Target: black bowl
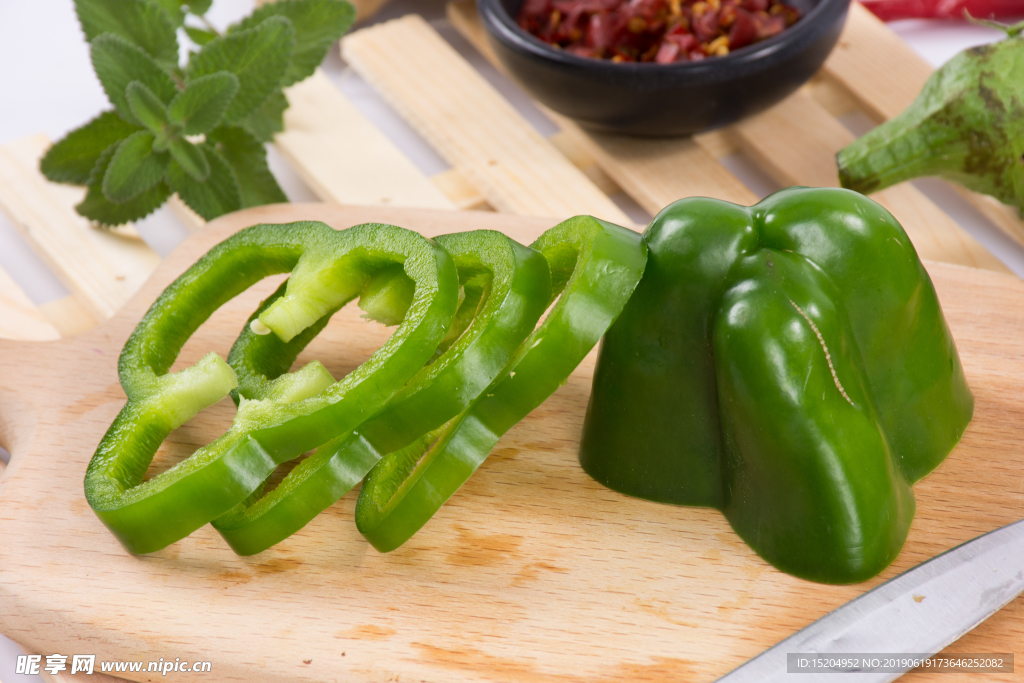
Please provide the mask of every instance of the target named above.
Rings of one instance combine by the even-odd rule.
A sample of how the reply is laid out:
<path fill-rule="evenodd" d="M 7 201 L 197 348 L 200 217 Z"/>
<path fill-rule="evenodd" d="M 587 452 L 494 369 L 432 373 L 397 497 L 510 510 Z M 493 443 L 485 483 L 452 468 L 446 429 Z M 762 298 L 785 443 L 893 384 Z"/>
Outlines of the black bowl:
<path fill-rule="evenodd" d="M 524 0 L 475 0 L 493 50 L 511 77 L 542 104 L 592 130 L 647 136 L 673 136 L 697 133 L 722 126 L 763 110 L 784 98 L 810 78 L 820 67 L 833 48 L 844 25 L 850 0 L 786 0 L 801 10 L 804 16 L 795 24 L 774 37 L 723 56 L 700 61 L 668 64 L 620 63 L 577 56 L 549 46 L 520 28 L 513 20 Z"/>

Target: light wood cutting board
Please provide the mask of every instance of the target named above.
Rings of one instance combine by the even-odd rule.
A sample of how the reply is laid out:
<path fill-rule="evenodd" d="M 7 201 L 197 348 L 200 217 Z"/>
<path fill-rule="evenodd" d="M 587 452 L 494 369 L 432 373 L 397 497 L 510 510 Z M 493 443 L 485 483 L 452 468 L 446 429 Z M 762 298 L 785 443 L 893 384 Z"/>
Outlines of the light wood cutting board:
<path fill-rule="evenodd" d="M 0 441 L 14 456 L 0 483 L 0 630 L 38 653 L 97 654 L 99 660 L 210 660 L 209 681 L 589 681 L 710 681 L 884 579 L 977 535 L 1024 516 L 1024 283 L 1008 276 L 942 264 L 928 264 L 977 400 L 975 419 L 950 459 L 915 488 L 919 508 L 905 549 L 891 568 L 871 583 L 848 587 L 823 586 L 788 577 L 765 564 L 740 541 L 717 511 L 675 507 L 627 498 L 592 482 L 577 465 L 576 447 L 588 396 L 594 353 L 553 397 L 508 434 L 477 473 L 417 536 L 396 552 L 379 555 L 353 527 L 353 492 L 289 540 L 252 559 L 236 557 L 209 526 L 158 554 L 131 557 L 95 518 L 82 495 L 82 476 L 97 442 L 125 400 L 116 375 L 117 354 L 139 318 L 162 289 L 208 248 L 243 226 L 315 218 L 340 228 L 366 221 L 393 222 L 431 235 L 477 228 L 500 229 L 527 244 L 554 221 L 485 213 L 294 205 L 254 209 L 220 219 L 179 247 L 128 305 L 104 325 L 71 340 L 42 343 L 0 342 Z M 344 310 L 298 360 L 320 359 L 338 378 L 371 354 L 389 332 Z M 187 345 L 175 370 L 214 350 L 225 356 L 248 314 L 275 285 L 269 280 L 227 305 Z M 1024 642 L 1024 600 L 1018 599 L 950 649 L 959 652 L 1012 652 Z M 227 399 L 172 434 L 151 471 L 163 470 L 228 427 L 234 408 Z M 136 680 L 197 680 L 191 673 L 148 678 L 144 672 Z M 1024 665 L 1017 674 L 987 675 L 985 681 L 1024 680 Z"/>

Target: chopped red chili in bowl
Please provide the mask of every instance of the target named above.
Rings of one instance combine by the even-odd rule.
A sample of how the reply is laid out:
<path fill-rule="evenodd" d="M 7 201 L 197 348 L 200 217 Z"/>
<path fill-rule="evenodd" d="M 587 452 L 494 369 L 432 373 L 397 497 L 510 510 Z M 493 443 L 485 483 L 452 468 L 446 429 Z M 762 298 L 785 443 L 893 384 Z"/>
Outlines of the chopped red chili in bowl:
<path fill-rule="evenodd" d="M 543 41 L 577 55 L 620 62 L 644 62 L 667 63 L 703 60 L 708 57 L 725 55 L 732 51 L 777 35 L 802 18 L 800 10 L 779 0 L 525 0 L 517 17 L 517 25 Z"/>

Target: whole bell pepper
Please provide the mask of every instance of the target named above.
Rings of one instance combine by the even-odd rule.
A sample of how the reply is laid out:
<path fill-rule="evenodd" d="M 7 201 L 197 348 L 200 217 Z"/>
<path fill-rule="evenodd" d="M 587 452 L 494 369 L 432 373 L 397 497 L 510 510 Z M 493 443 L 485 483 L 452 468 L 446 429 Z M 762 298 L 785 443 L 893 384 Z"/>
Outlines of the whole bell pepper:
<path fill-rule="evenodd" d="M 634 296 L 606 335 L 599 357 L 580 450 L 581 465 L 593 478 L 620 492 L 656 501 L 719 508 L 738 534 L 763 558 L 786 573 L 825 583 L 851 583 L 873 577 L 897 557 L 916 510 L 911 484 L 938 466 L 959 440 L 972 416 L 973 399 L 931 282 L 904 230 L 884 208 L 854 192 L 835 189 L 789 188 L 749 208 L 705 198 L 682 199 L 663 210 L 646 230 L 649 263 Z"/>

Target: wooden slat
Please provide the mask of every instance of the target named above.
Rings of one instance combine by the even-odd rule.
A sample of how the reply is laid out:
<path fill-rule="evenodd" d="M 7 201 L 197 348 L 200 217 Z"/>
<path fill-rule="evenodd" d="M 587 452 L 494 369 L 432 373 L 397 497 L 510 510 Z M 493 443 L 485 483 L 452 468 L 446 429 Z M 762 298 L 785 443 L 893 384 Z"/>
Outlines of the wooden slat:
<path fill-rule="evenodd" d="M 206 225 L 206 221 L 187 205 L 175 193 L 168 201 L 168 205 L 177 218 L 184 224 L 189 231 L 193 232 L 202 228 Z"/>
<path fill-rule="evenodd" d="M 603 192 L 608 195 L 613 195 L 623 190 L 620 186 L 609 176 L 597 162 L 592 153 L 592 147 L 584 140 L 573 134 L 573 130 L 568 130 L 564 128 L 548 137 L 549 142 L 571 162 L 578 168 Z M 552 112 L 544 110 L 550 116 Z"/>
<path fill-rule="evenodd" d="M 431 181 L 461 210 L 493 210 L 486 200 L 468 180 L 459 172 L 455 169 L 449 169 L 431 177 Z"/>
<path fill-rule="evenodd" d="M 603 192 L 608 195 L 613 195 L 623 190 L 596 162 L 593 156 L 579 143 L 564 131 L 558 131 L 547 139 L 557 149 Z M 494 210 L 483 196 L 458 169 L 451 168 L 429 178 L 460 210 Z"/>
<path fill-rule="evenodd" d="M 879 122 L 896 117 L 912 103 L 933 71 L 930 65 L 908 45 L 873 15 L 857 3 L 853 3 L 845 29 L 836 48 L 825 63 L 825 72 L 850 92 L 872 118 Z M 1024 223 L 1017 208 L 1006 205 L 993 198 L 966 189 L 951 183 L 962 196 L 994 224 L 1019 243 L 1024 245 Z"/>
<path fill-rule="evenodd" d="M 71 295 L 38 306 L 40 311 L 57 330 L 62 338 L 71 338 L 96 326 L 100 321 L 91 311 L 89 307 L 81 302 L 77 296 Z"/>
<path fill-rule="evenodd" d="M 734 138 L 734 136 L 725 129 L 716 129 L 716 130 L 701 134 L 700 147 L 709 152 L 717 159 L 721 159 L 728 156 L 738 153 L 742 151 Z"/>
<path fill-rule="evenodd" d="M 53 340 L 59 338 L 59 333 L 46 319 L 5 271 L 0 268 L 0 337 L 19 340 Z"/>
<path fill-rule="evenodd" d="M 592 155 L 600 167 L 647 212 L 655 214 L 671 202 L 686 196 L 708 196 L 744 204 L 752 204 L 758 199 L 710 153 L 694 143 L 690 138 L 664 139 L 646 139 L 585 131 L 569 119 L 545 108 L 544 112 L 562 128 L 561 135 Z M 457 30 L 497 68 L 502 68 L 486 41 L 482 24 L 473 1 L 461 1 L 448 4 L 448 17 Z"/>
<path fill-rule="evenodd" d="M 454 168 L 428 178 L 371 122 L 367 119 L 319 69 L 315 75 L 287 91 L 291 105 L 285 115 L 286 130 L 275 138 L 275 144 L 303 180 L 320 199 L 337 203 L 404 206 L 425 208 L 486 210 L 491 206 L 472 184 Z M 620 189 L 595 163 L 593 158 L 571 140 L 557 134 L 549 140 L 606 194 L 613 194 Z M 174 197 L 171 201 L 172 209 L 193 230 L 203 221 Z"/>
<path fill-rule="evenodd" d="M 990 221 L 1018 243 L 1024 247 L 1024 221 L 1021 217 L 1021 211 L 1015 207 L 1007 205 L 992 197 L 971 191 L 954 183 L 949 183 L 961 196 Z"/>
<path fill-rule="evenodd" d="M 160 261 L 160 257 L 134 234 L 96 229 L 72 209 L 80 190 L 50 183 L 38 172 L 38 161 L 50 144 L 45 135 L 36 135 L 0 147 L 0 205 L 15 227 L 61 280 L 99 319 L 110 317 L 141 285 Z"/>
<path fill-rule="evenodd" d="M 591 150 L 607 173 L 652 216 L 672 202 L 687 196 L 706 196 L 746 205 L 753 204 L 759 199 L 709 152 L 695 143 L 692 138 L 660 139 L 643 139 L 611 134 L 584 132 L 575 125 L 562 119 L 567 131 L 574 127 L 582 139 L 589 142 Z"/>
<path fill-rule="evenodd" d="M 384 134 L 356 109 L 322 71 L 318 70 L 313 76 L 289 89 L 286 94 L 291 105 L 285 114 L 285 131 L 274 138 L 276 146 L 315 194 L 323 200 L 344 204 L 383 205 L 446 209 L 456 209 L 455 204 L 394 145 Z"/>
<path fill-rule="evenodd" d="M 833 116 L 838 118 L 853 112 L 863 111 L 858 100 L 839 82 L 831 78 L 823 71 L 819 71 L 813 79 L 803 86 L 802 90 L 808 94 Z"/>
<path fill-rule="evenodd" d="M 370 121 L 366 118 L 322 72 L 318 71 L 315 75 L 290 89 L 288 95 L 291 105 L 285 115 L 286 130 L 275 138 L 275 145 L 318 198 L 336 203 L 403 206 L 424 208 L 485 210 L 491 208 L 484 196 L 455 168 L 428 178 Z M 606 194 L 613 194 L 621 189 L 595 164 L 593 157 L 571 140 L 557 133 L 548 140 Z M 171 198 L 172 208 L 192 230 L 203 222 L 175 198 Z"/>
<path fill-rule="evenodd" d="M 411 15 L 352 33 L 342 41 L 343 56 L 454 167 L 466 176 L 496 210 L 525 215 L 560 217 L 584 212 L 619 223 L 629 223 L 629 219 L 601 190 L 539 134 L 512 108 L 510 104 L 418 15 Z"/>
<path fill-rule="evenodd" d="M 353 1 L 356 8 L 356 15 L 358 20 L 364 20 L 374 15 L 390 1 L 388 0 L 349 0 Z"/>
<path fill-rule="evenodd" d="M 824 69 L 833 78 L 842 84 L 859 99 L 869 114 L 879 121 L 895 117 L 913 102 L 932 71 L 932 67 L 906 43 L 859 3 L 852 3 L 845 28 L 836 47 L 825 62 Z"/>
<path fill-rule="evenodd" d="M 854 140 L 854 136 L 840 123 L 804 92 L 798 92 L 768 111 L 737 124 L 733 129 L 750 155 L 779 182 L 786 185 L 837 186 L 838 180 L 834 157 L 836 152 Z M 872 195 L 874 199 L 891 211 L 904 227 L 922 258 L 1005 272 L 1010 270 L 926 197 L 910 184 L 902 184 Z"/>

